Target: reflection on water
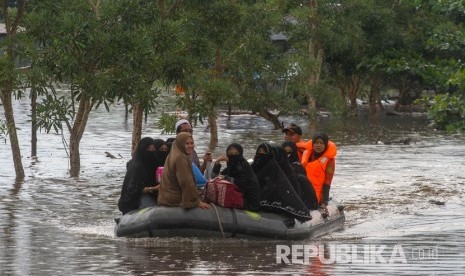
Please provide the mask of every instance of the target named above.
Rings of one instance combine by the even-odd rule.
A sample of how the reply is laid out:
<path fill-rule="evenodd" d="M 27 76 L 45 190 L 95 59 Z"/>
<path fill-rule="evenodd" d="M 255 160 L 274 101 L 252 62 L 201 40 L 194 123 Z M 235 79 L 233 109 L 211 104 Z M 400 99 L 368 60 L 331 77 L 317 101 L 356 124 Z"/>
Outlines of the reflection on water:
<path fill-rule="evenodd" d="M 380 272 L 397 275 L 428 274 L 459 274 L 464 271 L 465 225 L 464 205 L 465 161 L 465 140 L 463 136 L 448 136 L 429 129 L 425 118 L 419 117 L 412 121 L 410 117 L 382 117 L 370 123 L 364 118 L 342 120 L 324 119 L 319 128 L 328 132 L 339 148 L 336 172 L 331 191 L 333 197 L 343 202 L 346 208 L 346 226 L 344 230 L 315 240 L 293 241 L 262 241 L 202 239 L 129 239 L 113 237 L 114 217 L 119 215 L 116 205 L 125 171 L 125 164 L 130 155 L 131 122 L 124 121 L 124 106 L 116 106 L 111 114 L 100 111 L 92 115 L 81 145 L 82 174 L 78 180 L 67 177 L 68 163 L 61 135 L 39 134 L 38 160 L 27 158 L 30 142 L 26 115 L 19 115 L 17 119 L 27 180 L 14 185 L 14 174 L 9 143 L 0 143 L 0 271 L 6 275 L 65 275 L 88 274 L 98 275 L 223 274 L 269 274 L 273 273 L 326 275 L 341 274 L 376 274 Z M 229 118 L 223 115 L 219 117 L 220 141 L 214 156 L 220 155 L 231 141 L 240 142 L 244 147 L 246 157 L 251 158 L 259 142 L 268 141 L 282 142 L 283 136 L 279 130 L 272 130 L 264 120 L 250 115 L 236 115 Z M 194 133 L 198 153 L 203 153 L 208 147 L 208 129 L 204 126 L 197 126 Z M 144 135 L 166 139 L 169 135 L 161 135 L 155 126 L 158 117 L 152 115 L 144 127 Z M 297 250 L 288 256 L 290 264 L 277 261 L 277 246 L 293 247 Z M 284 117 L 284 123 L 296 122 L 301 125 L 308 138 L 310 129 L 304 118 Z M 411 140 L 410 144 L 386 143 L 407 138 Z M 16 107 L 24 111 L 28 110 L 27 104 L 15 102 Z M 105 156 L 105 150 L 123 158 L 111 159 Z M 405 261 L 400 257 L 400 249 L 404 253 Z M 397 258 L 390 263 L 393 252 Z M 309 252 L 305 258 L 304 248 Z"/>

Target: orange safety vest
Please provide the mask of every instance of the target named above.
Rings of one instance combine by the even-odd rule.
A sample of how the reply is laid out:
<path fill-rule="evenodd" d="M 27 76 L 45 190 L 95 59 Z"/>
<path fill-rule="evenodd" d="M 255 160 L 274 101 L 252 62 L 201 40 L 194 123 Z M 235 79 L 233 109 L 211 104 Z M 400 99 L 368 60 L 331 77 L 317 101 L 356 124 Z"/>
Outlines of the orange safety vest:
<path fill-rule="evenodd" d="M 297 154 L 300 162 L 302 162 L 302 158 L 303 154 L 307 148 L 307 143 L 302 140 L 300 140 L 300 141 L 296 143 L 297 150 Z"/>
<path fill-rule="evenodd" d="M 323 188 L 323 183 L 325 179 L 325 175 L 327 164 L 330 159 L 334 159 L 337 153 L 337 147 L 332 141 L 328 141 L 327 149 L 322 156 L 315 160 L 309 163 L 309 159 L 313 153 L 313 145 L 311 142 L 307 143 L 307 150 L 303 153 L 302 160 L 302 164 L 306 171 L 307 177 L 313 186 L 319 203 L 320 204 L 322 200 Z"/>

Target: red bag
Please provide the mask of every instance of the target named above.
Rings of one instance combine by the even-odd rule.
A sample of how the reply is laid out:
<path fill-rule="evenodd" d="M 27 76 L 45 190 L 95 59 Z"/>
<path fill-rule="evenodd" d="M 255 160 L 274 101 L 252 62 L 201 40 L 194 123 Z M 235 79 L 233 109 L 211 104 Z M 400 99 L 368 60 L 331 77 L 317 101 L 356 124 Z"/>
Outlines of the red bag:
<path fill-rule="evenodd" d="M 237 186 L 230 182 L 219 177 L 216 178 L 208 180 L 206 185 L 205 192 L 205 198 L 206 202 L 211 203 L 227 208 L 243 209 L 243 195 L 241 191 Z"/>

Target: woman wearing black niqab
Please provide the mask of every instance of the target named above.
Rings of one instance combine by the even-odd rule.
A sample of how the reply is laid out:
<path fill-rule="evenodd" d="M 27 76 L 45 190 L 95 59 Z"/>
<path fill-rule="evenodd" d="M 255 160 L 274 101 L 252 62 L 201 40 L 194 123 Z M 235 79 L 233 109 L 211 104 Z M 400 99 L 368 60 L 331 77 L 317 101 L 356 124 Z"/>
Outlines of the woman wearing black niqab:
<path fill-rule="evenodd" d="M 280 212 L 286 214 L 303 221 L 311 219 L 311 217 L 308 209 L 297 194 L 286 175 L 281 168 L 275 159 L 277 152 L 273 147 L 266 143 L 262 143 L 258 147 L 252 164 L 252 168 L 259 181 L 260 185 L 261 200 L 260 204 L 263 210 L 267 210 L 273 212 Z"/>
<path fill-rule="evenodd" d="M 128 212 L 142 207 L 146 207 L 141 201 L 142 197 L 149 193 L 156 184 L 155 179 L 155 170 L 161 164 L 155 150 L 155 144 L 153 139 L 149 137 L 145 137 L 140 140 L 133 157 L 127 164 L 127 171 L 123 183 L 120 198 L 118 202 L 118 209 L 124 214 Z M 154 195 L 149 195 L 154 198 L 153 203 L 156 203 Z M 147 193 L 143 193 L 146 189 Z"/>
<path fill-rule="evenodd" d="M 226 179 L 235 184 L 243 192 L 244 202 L 244 209 L 252 211 L 260 211 L 260 188 L 257 177 L 255 175 L 250 165 L 243 156 L 243 149 L 241 145 L 237 143 L 231 143 L 226 150 L 226 155 L 220 156 L 215 162 L 212 172 L 212 178 L 219 174 L 224 175 Z M 221 167 L 220 161 L 227 161 L 227 167 L 220 173 Z"/>
<path fill-rule="evenodd" d="M 289 161 L 289 155 L 283 147 L 276 147 L 277 154 L 275 159 L 287 177 L 294 188 L 296 192 L 302 200 L 306 207 L 310 210 L 314 210 L 318 209 L 318 201 L 313 187 L 306 176 L 305 171 L 298 160 L 296 153 L 294 153 L 297 161 L 291 165 Z M 299 167 L 302 168 L 303 173 L 298 169 Z M 297 152 L 297 147 L 294 148 Z"/>
<path fill-rule="evenodd" d="M 154 139 L 155 148 L 156 154 L 158 157 L 158 167 L 163 167 L 169 153 L 169 148 L 167 144 L 168 143 L 161 139 Z"/>

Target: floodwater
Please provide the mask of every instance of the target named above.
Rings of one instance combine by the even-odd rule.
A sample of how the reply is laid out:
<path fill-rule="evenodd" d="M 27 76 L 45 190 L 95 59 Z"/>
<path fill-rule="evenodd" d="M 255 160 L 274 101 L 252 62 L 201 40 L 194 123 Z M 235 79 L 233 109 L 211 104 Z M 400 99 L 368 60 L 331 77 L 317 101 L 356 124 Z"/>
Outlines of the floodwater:
<path fill-rule="evenodd" d="M 274 274 L 353 275 L 382 273 L 390 275 L 463 275 L 465 271 L 465 215 L 464 208 L 465 158 L 465 136 L 449 135 L 432 130 L 424 117 L 383 117 L 370 122 L 365 117 L 348 120 L 324 119 L 321 124 L 339 148 L 331 196 L 345 205 L 346 219 L 345 229 L 323 237 L 300 241 L 261 241 L 230 239 L 147 238 L 143 239 L 116 238 L 114 234 L 114 218 L 119 216 L 117 202 L 125 171 L 125 163 L 130 157 L 132 120 L 124 120 L 124 107 L 116 104 L 108 114 L 102 109 L 92 114 L 81 144 L 81 178 L 68 178 L 68 162 L 62 135 L 40 133 L 37 160 L 29 158 L 30 133 L 27 115 L 30 109 L 27 101 L 15 102 L 16 118 L 26 176 L 24 183 L 15 184 L 9 141 L 2 140 L 0 144 L 0 275 L 174 275 L 207 274 L 215 275 L 236 274 L 245 275 L 258 274 L 267 275 Z M 236 141 L 243 144 L 246 157 L 252 158 L 256 146 L 263 141 L 282 141 L 282 134 L 263 119 L 249 115 L 223 116 L 218 119 L 220 140 L 219 149 L 214 155 L 222 154 L 229 142 Z M 197 151 L 201 154 L 208 148 L 208 131 L 205 126 L 194 127 Z M 150 115 L 143 131 L 144 136 L 167 138 L 172 135 L 161 135 L 156 126 L 157 115 Z M 294 121 L 305 127 L 305 118 L 283 118 L 286 124 Z M 411 138 L 410 144 L 384 143 Z M 105 156 L 107 151 L 120 158 L 114 159 Z M 287 247 L 293 254 L 285 255 Z"/>

